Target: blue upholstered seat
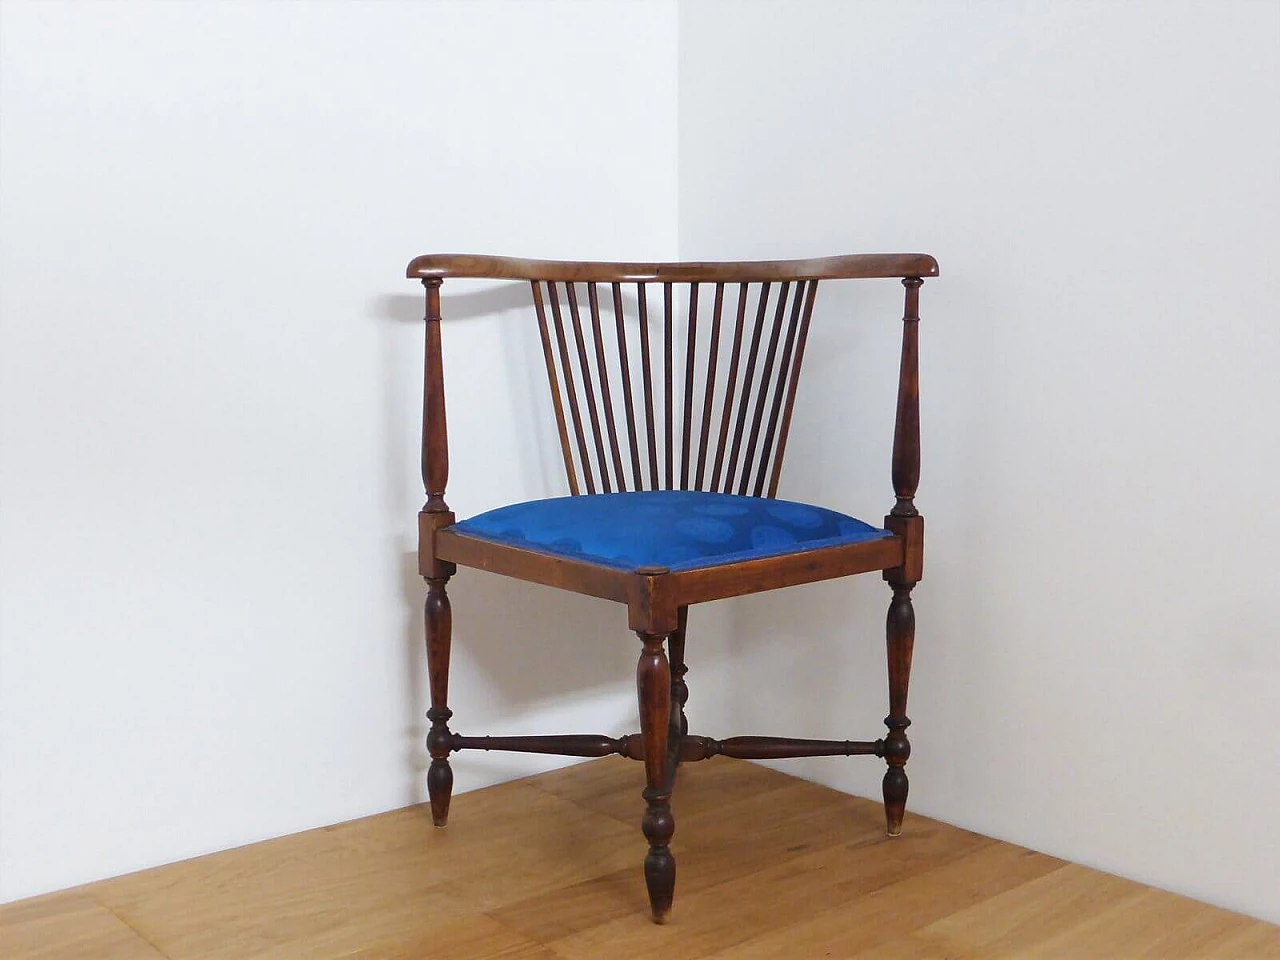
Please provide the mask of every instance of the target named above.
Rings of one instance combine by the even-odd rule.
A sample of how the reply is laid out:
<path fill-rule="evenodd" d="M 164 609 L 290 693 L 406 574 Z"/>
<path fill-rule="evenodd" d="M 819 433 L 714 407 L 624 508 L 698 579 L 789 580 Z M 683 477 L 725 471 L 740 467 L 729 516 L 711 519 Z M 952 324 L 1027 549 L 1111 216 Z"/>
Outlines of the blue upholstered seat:
<path fill-rule="evenodd" d="M 505 506 L 455 524 L 457 533 L 552 555 L 631 571 L 645 566 L 680 571 L 890 537 L 886 531 L 829 509 L 781 500 L 694 491 L 647 491 L 554 498 Z"/>

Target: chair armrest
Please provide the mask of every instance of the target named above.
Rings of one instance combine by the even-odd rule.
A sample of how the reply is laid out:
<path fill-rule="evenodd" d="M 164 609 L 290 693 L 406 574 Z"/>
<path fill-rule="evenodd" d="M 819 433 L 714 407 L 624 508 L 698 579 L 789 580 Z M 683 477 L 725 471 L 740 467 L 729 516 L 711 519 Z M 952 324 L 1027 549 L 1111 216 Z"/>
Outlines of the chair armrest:
<path fill-rule="evenodd" d="M 479 278 L 558 282 L 747 282 L 926 277 L 938 276 L 938 265 L 934 257 L 924 254 L 857 254 L 815 259 L 753 261 L 642 263 L 538 260 L 467 254 L 430 254 L 417 257 L 407 267 L 406 276 L 411 279 Z"/>

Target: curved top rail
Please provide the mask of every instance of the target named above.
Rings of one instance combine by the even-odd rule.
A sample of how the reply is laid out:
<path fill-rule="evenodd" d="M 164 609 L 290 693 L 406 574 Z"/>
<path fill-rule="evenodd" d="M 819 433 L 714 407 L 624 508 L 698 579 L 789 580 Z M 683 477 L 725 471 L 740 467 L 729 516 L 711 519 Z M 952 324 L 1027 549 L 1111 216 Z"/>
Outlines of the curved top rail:
<path fill-rule="evenodd" d="M 750 282 L 837 279 L 931 277 L 939 274 L 937 261 L 927 254 L 861 254 L 798 260 L 648 263 L 538 260 L 467 254 L 430 254 L 417 257 L 408 264 L 406 276 L 412 279 L 480 278 L 559 282 L 629 282 L 648 281 L 671 282 Z"/>

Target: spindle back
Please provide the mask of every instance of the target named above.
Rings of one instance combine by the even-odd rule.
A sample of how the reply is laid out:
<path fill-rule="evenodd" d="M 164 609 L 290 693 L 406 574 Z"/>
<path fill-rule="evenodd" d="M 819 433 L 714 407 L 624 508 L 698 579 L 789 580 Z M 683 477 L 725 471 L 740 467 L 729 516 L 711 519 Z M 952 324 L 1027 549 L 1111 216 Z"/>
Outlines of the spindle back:
<path fill-rule="evenodd" d="M 566 471 L 572 494 L 637 490 L 672 489 L 708 490 L 771 497 L 775 495 L 818 281 L 794 281 L 703 285 L 699 281 L 625 284 L 620 283 L 532 281 L 532 290 Z"/>

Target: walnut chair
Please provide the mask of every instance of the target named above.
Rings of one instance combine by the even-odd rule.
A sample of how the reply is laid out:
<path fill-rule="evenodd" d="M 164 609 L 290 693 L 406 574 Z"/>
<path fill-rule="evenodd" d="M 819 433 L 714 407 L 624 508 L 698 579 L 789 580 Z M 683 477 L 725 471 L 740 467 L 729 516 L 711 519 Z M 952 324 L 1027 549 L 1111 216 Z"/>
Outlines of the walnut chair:
<path fill-rule="evenodd" d="M 923 519 L 914 504 L 920 457 L 918 405 L 918 296 L 924 278 L 938 275 L 937 261 L 924 254 L 842 256 L 811 260 L 705 263 L 608 263 L 540 261 L 465 255 L 420 255 L 406 270 L 427 289 L 422 470 L 427 499 L 419 517 L 419 568 L 427 583 L 425 625 L 430 691 L 427 782 L 433 822 L 446 825 L 452 788 L 451 752 L 474 749 L 596 757 L 617 754 L 644 762 L 644 874 L 654 921 L 663 922 L 674 900 L 675 860 L 668 846 L 676 827 L 669 802 L 679 764 L 719 756 L 752 759 L 872 754 L 888 762 L 882 788 L 889 836 L 900 834 L 908 791 L 907 695 L 914 637 L 911 591 L 922 576 Z M 690 604 L 879 570 L 893 591 L 887 618 L 889 706 L 886 737 L 872 741 L 740 737 L 718 740 L 687 732 L 685 631 Z M 452 732 L 447 698 L 452 611 L 445 587 L 458 564 L 624 603 L 642 645 L 637 670 L 640 732 L 616 739 L 601 735 L 473 737 Z M 459 522 L 445 502 L 448 456 L 439 291 L 446 278 L 490 278 L 530 282 L 570 496 L 505 506 Z M 822 280 L 899 278 L 906 290 L 892 463 L 895 503 L 880 528 L 829 509 L 775 499 L 818 282 Z"/>

